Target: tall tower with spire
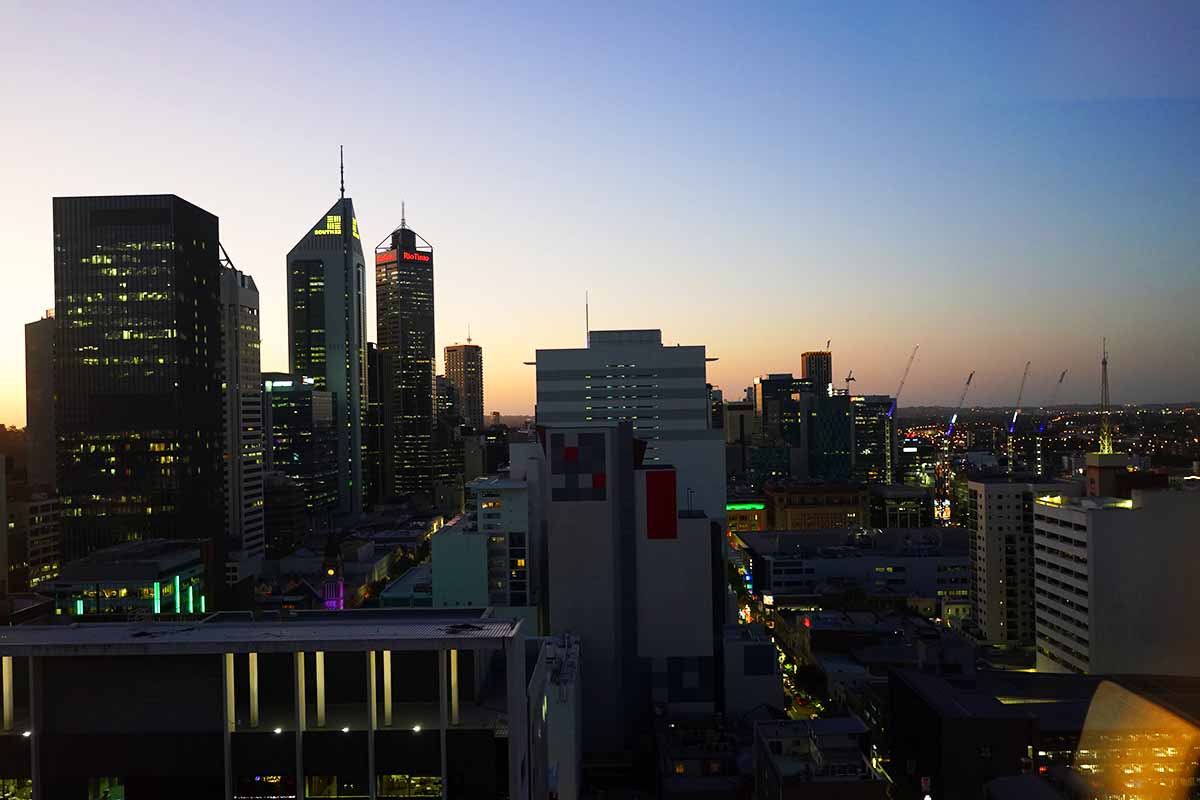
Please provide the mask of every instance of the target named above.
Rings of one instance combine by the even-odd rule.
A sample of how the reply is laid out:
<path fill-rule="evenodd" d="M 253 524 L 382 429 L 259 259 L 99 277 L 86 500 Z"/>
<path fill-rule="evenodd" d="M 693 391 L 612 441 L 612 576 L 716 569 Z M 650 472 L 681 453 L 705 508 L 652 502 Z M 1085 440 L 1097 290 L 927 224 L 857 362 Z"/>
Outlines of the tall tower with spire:
<path fill-rule="evenodd" d="M 1108 373 L 1108 362 L 1107 343 L 1105 338 L 1102 345 L 1101 380 L 1101 427 L 1099 439 L 1099 454 L 1113 454 L 1113 439 L 1110 421 L 1110 403 Z"/>
<path fill-rule="evenodd" d="M 305 234 L 287 255 L 289 357 L 291 373 L 312 378 L 317 388 L 333 393 L 338 465 L 338 510 L 344 514 L 362 511 L 364 484 L 362 461 L 363 445 L 362 432 L 367 400 L 366 373 L 365 259 L 352 200 L 345 196 L 344 160 L 339 158 L 339 199 Z"/>
<path fill-rule="evenodd" d="M 1110 416 L 1111 411 L 1109 391 L 1107 342 L 1105 339 L 1102 346 L 1101 375 L 1101 417 L 1098 452 L 1086 454 L 1086 472 L 1088 483 L 1088 495 L 1093 496 L 1115 496 L 1119 490 L 1120 475 L 1128 470 L 1129 459 L 1127 454 L 1115 452 Z"/>
<path fill-rule="evenodd" d="M 392 432 L 392 472 L 394 483 L 386 495 L 431 498 L 433 490 L 431 444 L 434 425 L 433 387 L 435 370 L 433 249 L 431 245 L 407 225 L 406 212 L 402 203 L 402 218 L 399 227 L 377 246 L 375 253 L 376 319 L 379 351 L 390 359 L 393 415 Z"/>

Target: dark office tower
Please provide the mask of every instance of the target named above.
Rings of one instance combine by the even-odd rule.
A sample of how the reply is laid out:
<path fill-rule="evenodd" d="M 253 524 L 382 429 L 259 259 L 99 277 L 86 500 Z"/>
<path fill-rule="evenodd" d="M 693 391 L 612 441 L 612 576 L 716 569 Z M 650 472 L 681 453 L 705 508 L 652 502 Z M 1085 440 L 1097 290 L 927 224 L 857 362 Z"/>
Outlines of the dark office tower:
<path fill-rule="evenodd" d="M 366 448 L 364 460 L 364 468 L 366 484 L 366 502 L 373 505 L 387 500 L 394 485 L 391 456 L 393 436 L 392 426 L 394 417 L 391 378 L 392 373 L 390 356 L 380 351 L 375 343 L 368 343 L 367 355 L 368 367 L 368 407 L 365 434 Z"/>
<path fill-rule="evenodd" d="M 28 453 L 28 483 L 33 487 L 53 491 L 56 484 L 55 467 L 54 390 L 53 381 L 55 322 L 52 309 L 43 319 L 25 324 L 25 359 L 27 415 L 26 430 Z"/>
<path fill-rule="evenodd" d="M 444 351 L 444 366 L 448 382 L 456 389 L 461 405 L 461 413 L 465 424 L 471 426 L 476 433 L 482 432 L 484 425 L 483 357 L 481 347 L 470 343 L 447 346 Z"/>
<path fill-rule="evenodd" d="M 229 548 L 226 576 L 232 584 L 244 577 L 256 575 L 265 554 L 263 481 L 262 394 L 259 308 L 259 294 L 252 277 L 234 268 L 222 250 L 221 296 L 223 311 L 223 363 L 222 384 L 224 393 L 225 459 Z"/>
<path fill-rule="evenodd" d="M 225 500 L 223 464 L 221 309 L 218 217 L 172 195 L 54 198 L 56 324 L 55 417 L 59 490 L 63 503 L 63 554 L 67 562 L 118 542 L 161 537 L 213 540 L 210 565 L 223 570 Z"/>
<path fill-rule="evenodd" d="M 287 255 L 289 350 L 292 373 L 313 377 L 318 389 L 331 391 L 335 399 L 338 473 L 338 510 L 343 513 L 361 512 L 364 491 L 362 427 L 366 412 L 365 262 L 352 201 L 342 196 Z"/>
<path fill-rule="evenodd" d="M 802 354 L 802 377 L 811 381 L 818 392 L 827 393 L 832 380 L 832 374 L 831 351 L 810 351 Z"/>
<path fill-rule="evenodd" d="M 891 484 L 896 482 L 896 468 L 897 446 L 895 422 L 889 414 L 894 400 L 891 396 L 875 395 L 862 396 L 856 395 L 850 397 L 853 426 L 853 449 L 852 481 L 870 484 Z"/>
<path fill-rule="evenodd" d="M 460 400 L 456 389 L 445 375 L 436 375 L 435 380 L 435 400 L 434 409 L 436 419 L 457 419 L 461 422 Z"/>
<path fill-rule="evenodd" d="M 806 420 L 809 475 L 811 479 L 829 482 L 844 482 L 850 479 L 852 468 L 853 427 L 849 397 L 843 394 L 831 396 L 821 390 L 801 395 L 799 407 L 800 419 Z"/>
<path fill-rule="evenodd" d="M 434 292 L 432 247 L 408 227 L 402 217 L 401 225 L 376 248 L 375 264 L 378 342 L 380 351 L 392 357 L 394 414 L 393 437 L 394 494 L 431 496 L 431 438 L 433 426 L 434 326 Z"/>
<path fill-rule="evenodd" d="M 284 474 L 304 490 L 307 512 L 323 529 L 338 506 L 338 474 L 336 397 L 333 392 L 316 388 L 316 379 L 282 373 L 263 373 L 263 425 L 265 470 Z"/>

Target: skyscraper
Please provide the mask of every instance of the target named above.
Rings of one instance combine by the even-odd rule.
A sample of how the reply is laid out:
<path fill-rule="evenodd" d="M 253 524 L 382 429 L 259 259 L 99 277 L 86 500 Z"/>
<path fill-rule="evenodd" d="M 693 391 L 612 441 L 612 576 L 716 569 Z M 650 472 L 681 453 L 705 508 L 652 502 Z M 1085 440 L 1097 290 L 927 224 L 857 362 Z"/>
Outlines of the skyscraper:
<path fill-rule="evenodd" d="M 376 343 L 368 343 L 368 406 L 366 428 L 364 435 L 366 444 L 364 466 L 366 486 L 366 502 L 373 505 L 385 500 L 390 496 L 394 483 L 392 472 L 393 424 L 394 415 L 391 378 L 392 372 L 390 355 L 380 352 Z"/>
<path fill-rule="evenodd" d="M 231 542 L 227 577 L 233 579 L 255 574 L 265 553 L 264 532 L 262 398 L 259 305 L 259 294 L 253 278 L 235 268 L 221 249 L 226 266 L 221 275 L 221 299 L 223 310 L 223 342 L 224 354 L 222 383 L 225 395 L 225 455 L 227 506 L 227 532 Z"/>
<path fill-rule="evenodd" d="M 895 484 L 897 447 L 895 420 L 889 414 L 894 402 L 892 397 L 885 395 L 854 395 L 849 397 L 853 423 L 853 462 L 851 478 L 856 482 L 874 484 Z"/>
<path fill-rule="evenodd" d="M 832 381 L 832 374 L 831 351 L 825 350 L 806 352 L 802 354 L 802 377 L 811 381 L 819 392 L 826 393 Z"/>
<path fill-rule="evenodd" d="M 291 372 L 314 378 L 316 388 L 333 393 L 338 465 L 338 510 L 344 513 L 361 512 L 364 491 L 362 425 L 367 412 L 366 367 L 365 262 L 352 201 L 343 195 L 287 254 L 289 348 Z"/>
<path fill-rule="evenodd" d="M 377 321 L 379 351 L 392 357 L 393 417 L 393 474 L 395 483 L 392 494 L 429 496 L 431 492 L 431 438 L 433 427 L 434 309 L 433 255 L 431 245 L 412 230 L 402 217 L 400 226 L 375 249 Z"/>
<path fill-rule="evenodd" d="M 117 542 L 158 537 L 214 539 L 213 566 L 223 567 L 225 499 L 223 466 L 221 306 L 218 218 L 174 195 L 54 198 L 56 325 L 55 415 L 59 488 L 63 501 L 63 551 L 67 562 Z"/>
<path fill-rule="evenodd" d="M 589 331 L 587 348 L 541 349 L 536 351 L 537 424 L 591 425 L 602 422 L 631 421 L 633 436 L 648 443 L 644 461 L 649 466 L 673 465 L 678 471 L 678 507 L 703 510 L 714 520 L 725 520 L 725 461 L 722 431 L 712 429 L 706 378 L 707 353 L 704 346 L 663 346 L 660 329 L 638 330 Z"/>
<path fill-rule="evenodd" d="M 322 523 L 338 505 L 337 483 L 339 479 L 336 440 L 339 433 L 335 425 L 335 400 L 332 392 L 316 388 L 315 379 L 283 373 L 263 373 L 263 419 L 265 466 L 268 471 L 281 473 L 297 483 L 304 491 L 307 510 L 311 517 Z"/>
<path fill-rule="evenodd" d="M 444 362 L 446 378 L 457 391 L 460 402 L 460 408 L 465 424 L 470 425 L 476 433 L 481 432 L 484 426 L 483 358 L 481 346 L 468 343 L 447 346 L 444 351 Z"/>
<path fill-rule="evenodd" d="M 55 469 L 54 394 L 54 355 L 55 321 L 51 309 L 43 319 L 25 325 L 25 359 L 27 415 L 28 481 L 31 486 L 53 490 L 56 482 Z"/>
<path fill-rule="evenodd" d="M 435 400 L 434 409 L 436 418 L 458 419 L 461 424 L 461 408 L 459 396 L 456 389 L 445 375 L 436 375 L 435 380 Z"/>

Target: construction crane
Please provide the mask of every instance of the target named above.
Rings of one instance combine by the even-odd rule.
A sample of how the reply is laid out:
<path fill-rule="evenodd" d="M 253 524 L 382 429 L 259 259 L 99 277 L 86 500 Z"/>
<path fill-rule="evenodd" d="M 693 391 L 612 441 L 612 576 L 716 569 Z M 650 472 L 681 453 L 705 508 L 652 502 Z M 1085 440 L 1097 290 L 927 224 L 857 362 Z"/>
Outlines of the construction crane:
<path fill-rule="evenodd" d="M 1044 475 L 1043 435 L 1048 423 L 1052 408 L 1056 400 L 1068 370 L 1064 369 L 1060 374 L 1054 388 L 1049 402 L 1047 405 L 1038 429 L 1036 441 L 1036 450 L 1037 470 L 1039 475 Z"/>
<path fill-rule="evenodd" d="M 856 380 L 853 376 L 853 370 L 850 370 L 849 374 L 845 377 L 846 390 L 848 396 L 851 382 L 856 382 Z"/>
<path fill-rule="evenodd" d="M 918 343 L 914 348 L 909 358 L 898 387 L 893 397 L 893 402 L 887 416 L 890 420 L 894 416 L 900 396 L 911 368 L 914 362 L 915 356 L 919 347 Z"/>
<path fill-rule="evenodd" d="M 1027 361 L 1023 373 L 1020 385 L 1016 404 L 1009 427 L 1007 441 L 1007 451 L 1008 461 L 1007 470 L 1009 475 L 1013 474 L 1015 465 L 1015 447 L 1014 443 L 1015 435 L 1015 428 L 1021 409 L 1024 388 L 1027 380 L 1031 365 L 1031 361 Z"/>
<path fill-rule="evenodd" d="M 951 472 L 950 453 L 953 433 L 956 421 L 975 373 L 972 369 L 966 380 L 956 408 L 951 417 L 947 428 L 937 471 L 937 495 L 935 499 L 935 517 L 940 520 L 949 523 L 951 518 L 951 505 L 950 501 L 951 487 Z"/>
<path fill-rule="evenodd" d="M 945 435 L 947 440 L 947 450 L 949 440 L 953 433 L 954 428 L 956 424 L 958 415 L 963 405 L 967 393 L 975 372 L 973 369 L 968 376 L 962 390 L 958 404 L 950 419 L 948 427 Z"/>
<path fill-rule="evenodd" d="M 1051 411 L 1063 383 L 1068 370 L 1064 369 L 1061 373 L 1059 378 L 1056 383 L 1049 402 L 1047 406 L 1038 430 L 1039 435 L 1043 433 L 1047 426 Z"/>

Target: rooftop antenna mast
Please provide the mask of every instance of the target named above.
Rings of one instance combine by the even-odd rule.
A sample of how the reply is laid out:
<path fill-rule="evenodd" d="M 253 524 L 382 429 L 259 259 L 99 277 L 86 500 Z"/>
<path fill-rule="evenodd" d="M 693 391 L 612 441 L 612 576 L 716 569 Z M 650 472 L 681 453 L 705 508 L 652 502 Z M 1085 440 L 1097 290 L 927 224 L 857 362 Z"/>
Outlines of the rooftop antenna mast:
<path fill-rule="evenodd" d="M 1113 439 L 1110 421 L 1110 402 L 1108 372 L 1107 338 L 1104 338 L 1102 342 L 1101 408 L 1100 454 L 1113 454 Z"/>
<path fill-rule="evenodd" d="M 406 222 L 406 210 L 405 203 L 406 202 L 402 201 L 402 216 L 400 226 L 402 229 L 407 227 Z"/>
<path fill-rule="evenodd" d="M 826 351 L 830 350 L 831 339 L 827 339 L 826 346 Z"/>
<path fill-rule="evenodd" d="M 339 163 L 340 185 L 340 196 L 343 201 L 345 198 L 344 171 L 344 146 L 339 144 Z"/>
<path fill-rule="evenodd" d="M 470 323 L 468 323 L 468 330 L 467 343 L 471 345 L 472 341 Z"/>

